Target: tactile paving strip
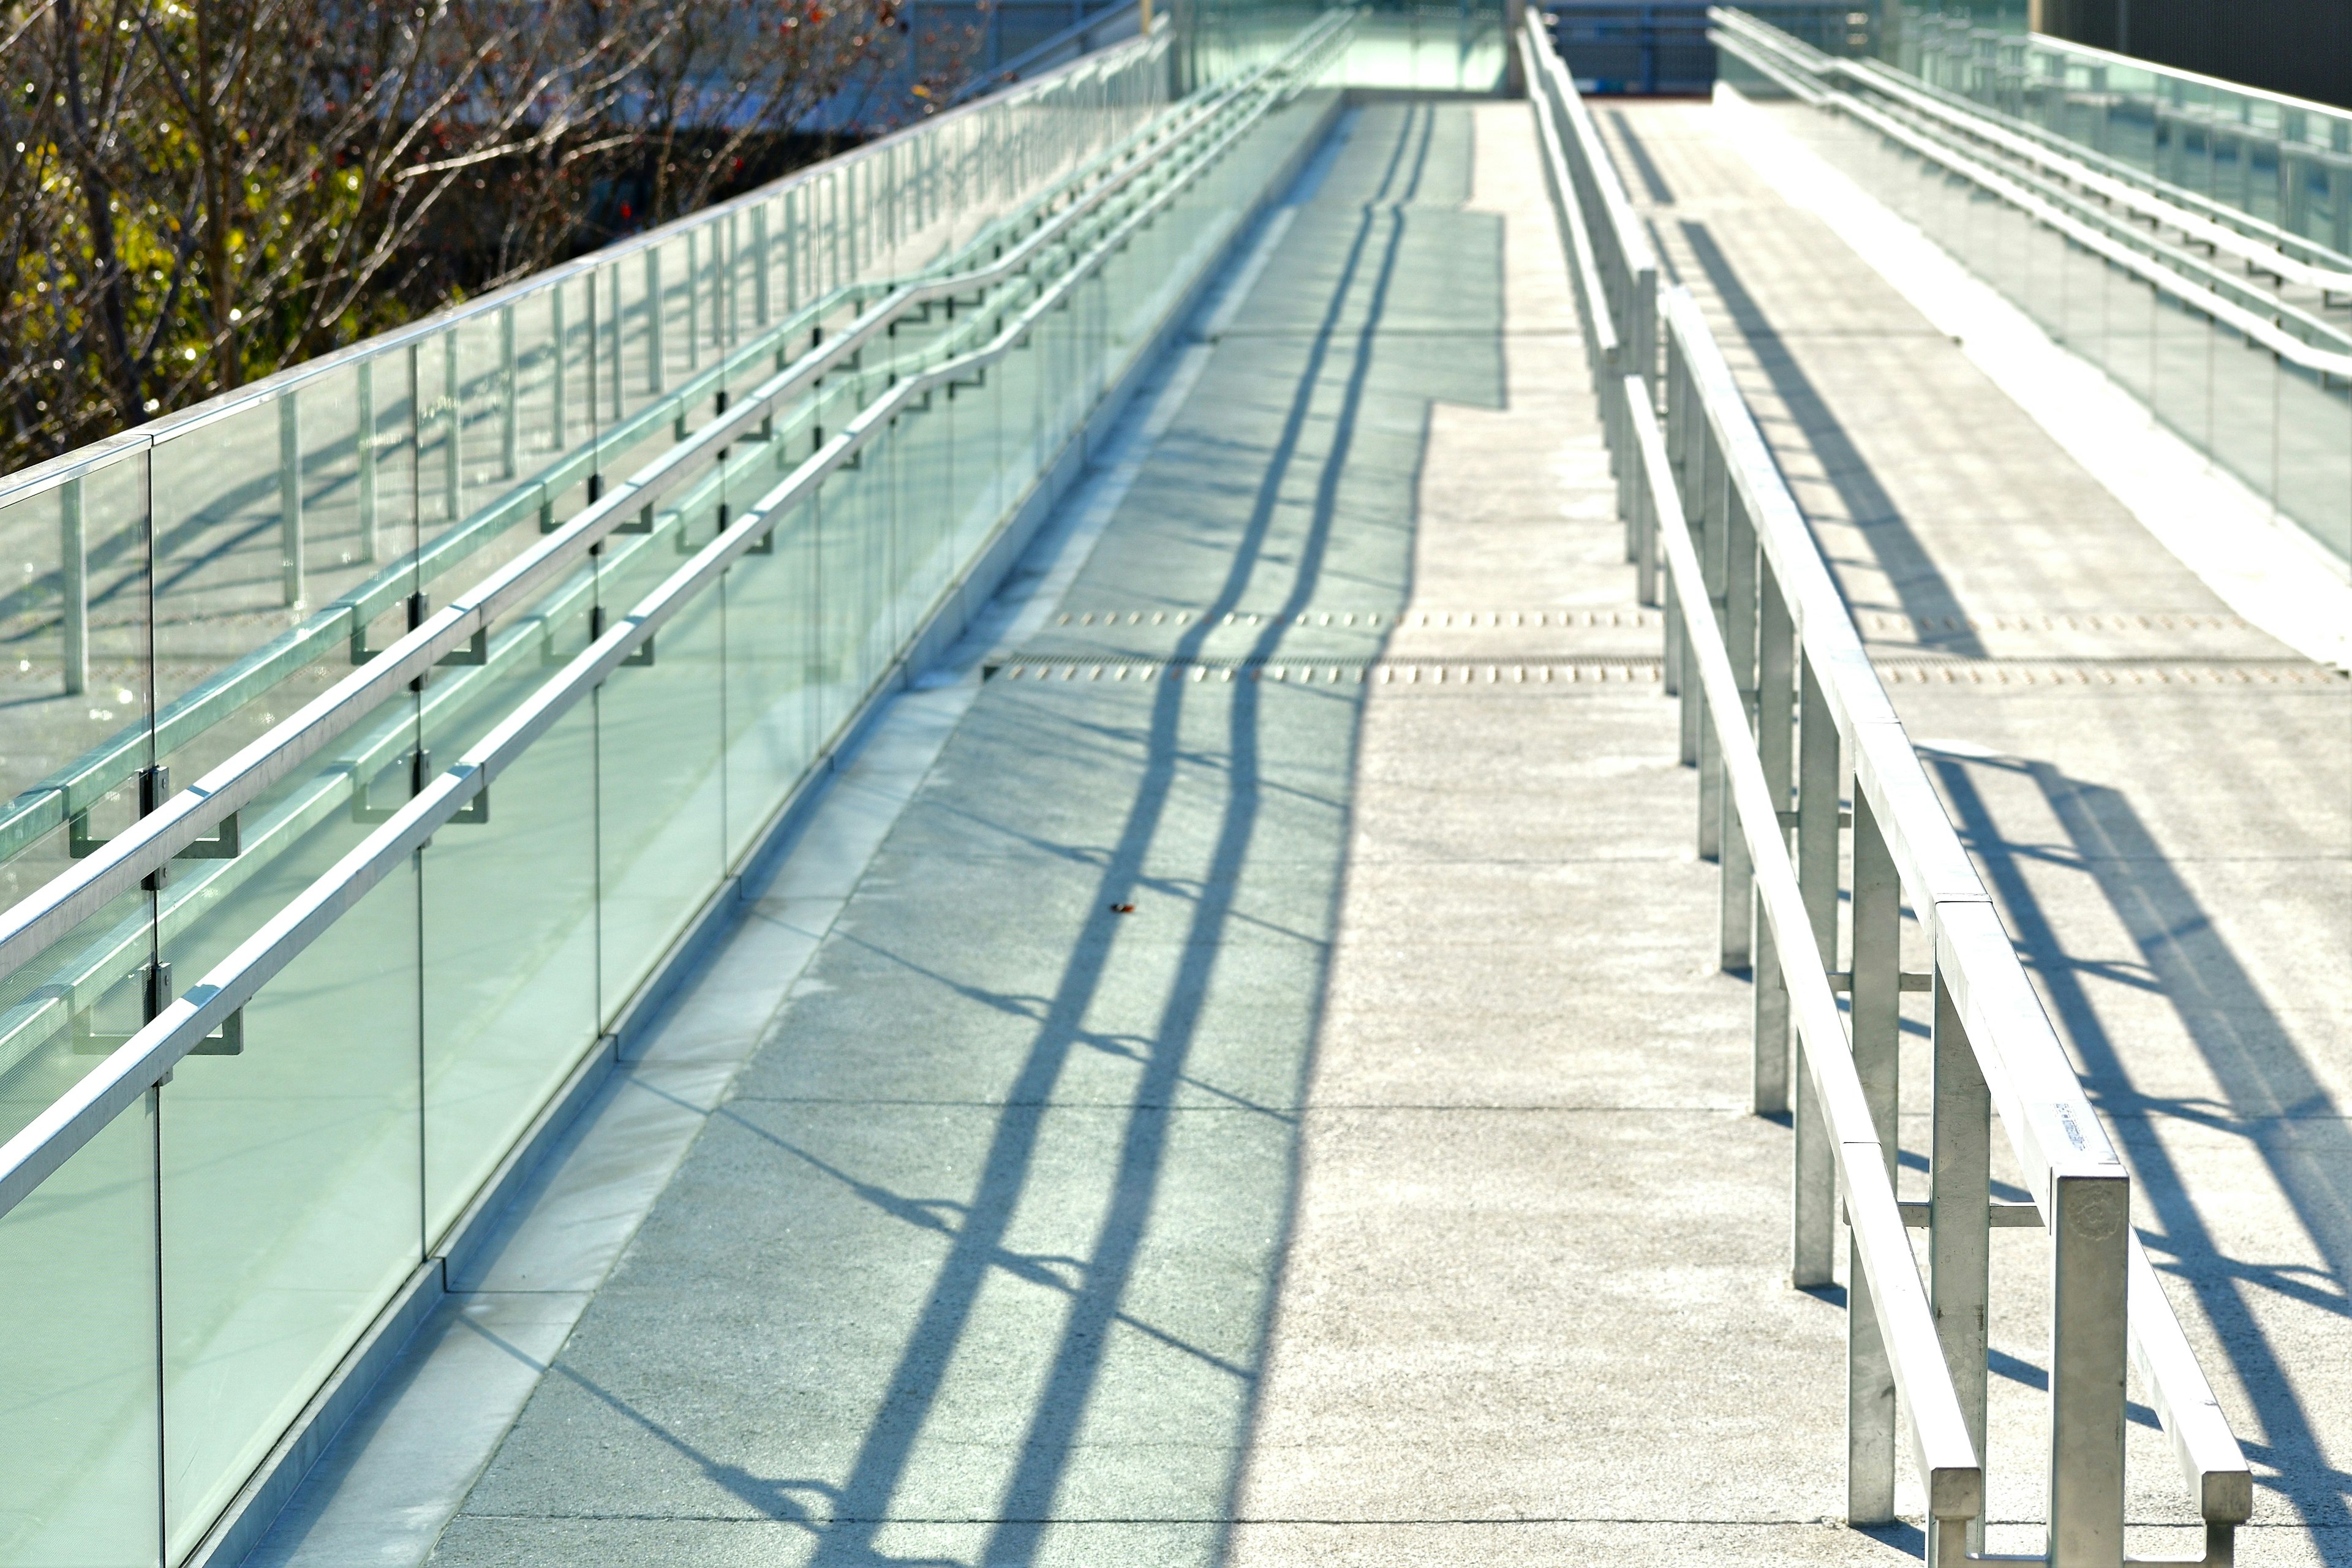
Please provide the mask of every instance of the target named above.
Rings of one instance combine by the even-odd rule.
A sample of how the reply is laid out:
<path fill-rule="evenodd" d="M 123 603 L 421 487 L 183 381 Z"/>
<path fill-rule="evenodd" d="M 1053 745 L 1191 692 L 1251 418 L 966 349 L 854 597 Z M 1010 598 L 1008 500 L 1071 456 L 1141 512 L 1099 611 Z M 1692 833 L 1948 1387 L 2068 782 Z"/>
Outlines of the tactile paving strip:
<path fill-rule="evenodd" d="M 1269 681 L 1301 684 L 1396 684 L 1458 687 L 1505 684 L 1656 684 L 1663 676 L 1659 658 L 1555 659 L 1490 661 L 1451 659 L 1312 660 L 1161 660 L 1060 656 L 1023 657 L 982 667 L 984 679 L 1064 681 L 1187 679 L 1197 682 Z"/>
<path fill-rule="evenodd" d="M 1873 660 L 1884 681 L 1889 685 L 1916 684 L 2126 688 L 2150 686 L 2214 685 L 2231 686 L 2347 686 L 2347 676 L 2326 667 L 2301 662 L 2252 660 L 2240 662 L 2125 661 L 2107 662 L 1972 659 L 1910 659 L 1879 657 Z"/>
<path fill-rule="evenodd" d="M 1536 609 L 1514 610 L 1305 611 L 1294 614 L 1286 623 L 1296 626 L 1385 628 L 1424 627 L 1455 628 L 1597 627 L 1657 626 L 1663 623 L 1660 611 L 1626 608 L 1608 610 Z M 1262 626 L 1285 618 L 1261 612 L 1235 611 L 1213 616 L 1190 610 L 1108 610 L 1065 611 L 1055 618 L 1058 626 L 1092 626 L 1189 625 L 1201 621 L 1224 626 Z"/>

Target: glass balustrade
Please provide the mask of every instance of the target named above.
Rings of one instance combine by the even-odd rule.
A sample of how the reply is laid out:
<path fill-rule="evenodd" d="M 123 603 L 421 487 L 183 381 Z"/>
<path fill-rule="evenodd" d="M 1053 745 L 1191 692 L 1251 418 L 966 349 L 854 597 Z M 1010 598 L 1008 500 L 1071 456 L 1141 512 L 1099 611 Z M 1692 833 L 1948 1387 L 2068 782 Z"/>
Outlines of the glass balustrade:
<path fill-rule="evenodd" d="M 16 903 L 140 815 L 142 771 L 161 763 L 183 784 L 274 728 L 408 627 L 410 595 L 443 605 L 719 416 L 905 276 L 967 275 L 1064 210 L 1078 213 L 1006 274 L 908 310 L 844 363 L 778 397 L 757 427 L 698 447 L 688 477 L 420 685 L 399 684 L 240 811 L 236 845 L 175 861 L 159 885 L 121 895 L 0 980 L 0 1137 L 22 1131 L 137 1030 L 172 986 L 195 984 L 332 871 L 439 769 L 563 675 L 568 662 L 908 380 L 968 365 L 898 407 L 846 464 L 774 507 L 772 526 L 418 850 L 402 855 L 211 1038 L 0 1219 L 0 1563 L 161 1564 L 194 1552 L 322 1383 L 446 1239 L 509 1152 L 772 826 L 971 571 L 1033 499 L 1267 193 L 1336 113 L 1345 29 L 1324 24 L 1321 44 L 1280 70 L 1168 103 L 1165 38 L 1130 45 L 651 238 L 0 488 L 0 532 L 26 562 L 6 619 L 23 698 L 9 726 L 6 890 Z"/>

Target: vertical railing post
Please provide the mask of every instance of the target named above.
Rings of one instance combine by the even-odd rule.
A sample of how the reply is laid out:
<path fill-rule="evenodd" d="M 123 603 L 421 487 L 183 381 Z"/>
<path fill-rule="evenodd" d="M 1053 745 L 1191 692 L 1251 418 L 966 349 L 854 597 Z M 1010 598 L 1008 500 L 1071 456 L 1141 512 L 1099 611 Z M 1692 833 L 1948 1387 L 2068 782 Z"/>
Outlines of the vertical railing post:
<path fill-rule="evenodd" d="M 1679 498 L 1685 525 L 1691 530 L 1700 560 L 1705 561 L 1706 512 L 1703 484 L 1704 462 L 1692 451 L 1703 439 L 1704 426 L 1678 345 L 1670 339 L 1666 346 L 1666 426 L 1670 438 L 1669 457 L 1674 468 L 1672 488 Z M 1701 704 L 1701 686 L 1691 665 L 1690 634 L 1679 611 L 1679 595 L 1669 593 L 1668 605 L 1677 609 L 1675 625 L 1679 679 L 1676 694 L 1681 699 L 1679 759 L 1685 765 L 1699 765 L 1706 724 Z M 1702 844 L 1708 836 L 1702 826 Z M 1702 796 L 1706 792 L 1702 773 Z"/>
<path fill-rule="evenodd" d="M 1718 637 L 1726 635 L 1728 518 L 1727 476 L 1723 453 L 1702 401 L 1689 384 L 1688 364 L 1685 364 L 1685 398 L 1690 427 L 1685 439 L 1687 501 L 1696 504 L 1695 530 L 1704 593 Z M 1698 742 L 1699 801 L 1696 849 L 1701 859 L 1723 861 L 1725 808 L 1727 792 L 1721 739 L 1701 693 Z"/>
<path fill-rule="evenodd" d="M 1723 464 L 1724 632 L 1729 657 L 1742 699 L 1741 731 L 1753 736 L 1757 711 L 1757 543 L 1747 504 L 1729 481 L 1728 464 Z M 1749 970 L 1752 963 L 1754 881 L 1750 853 L 1729 787 L 1717 784 L 1721 880 L 1721 966 L 1727 971 Z"/>
<path fill-rule="evenodd" d="M 517 368 L 516 327 L 512 305 L 502 308 L 499 313 L 499 389 L 501 428 L 501 476 L 509 480 L 516 477 L 519 466 L 519 412 L 517 406 L 519 382 Z"/>
<path fill-rule="evenodd" d="M 283 604 L 289 608 L 300 605 L 305 597 L 299 398 L 299 389 L 289 387 L 278 395 L 280 538 Z"/>
<path fill-rule="evenodd" d="M 66 480 L 59 489 L 59 532 L 61 575 L 61 643 L 62 690 L 65 695 L 79 695 L 87 690 L 89 676 L 88 633 L 89 595 L 86 500 L 83 479 L 79 477 Z"/>
<path fill-rule="evenodd" d="M 689 373 L 699 369 L 702 279 L 706 269 L 702 256 L 703 227 L 688 228 L 685 236 L 687 268 L 685 289 L 687 306 L 686 337 L 687 368 Z"/>
<path fill-rule="evenodd" d="M 2053 1333 L 2050 1364 L 2051 1436 L 2047 1553 L 2051 1568 L 2117 1568 L 2123 1560 L 2125 1379 L 2126 1361 L 2129 1183 L 2117 1165 L 2096 1170 L 2053 1174 L 2047 1212 L 2053 1269 Z"/>
<path fill-rule="evenodd" d="M 1939 965 L 1934 980 L 1932 1037 L 1933 1059 L 1928 1262 L 1930 1303 L 1945 1360 L 1970 1438 L 1981 1461 L 1986 1452 L 1987 1411 L 1991 1108 L 1989 1088 Z M 1983 1552 L 1982 1515 L 1969 1522 L 1967 1551 Z M 1928 1568 L 1958 1568 L 1958 1564 L 1931 1562 Z"/>
<path fill-rule="evenodd" d="M 648 365 L 646 384 L 649 396 L 659 396 L 665 389 L 664 302 L 662 295 L 660 245 L 646 246 L 644 265 L 645 278 Z"/>
<path fill-rule="evenodd" d="M 763 330 L 770 326 L 772 310 L 771 288 L 771 269 L 772 258 L 768 202 L 763 200 L 751 210 L 754 279 L 753 298 L 756 328 Z"/>
<path fill-rule="evenodd" d="M 1759 762 L 1777 813 L 1791 812 L 1794 757 L 1793 621 L 1769 560 L 1759 556 L 1758 563 L 1758 731 Z M 1778 958 L 1776 939 L 1768 921 L 1751 917 L 1755 1016 L 1753 1086 L 1754 1109 L 1759 1115 L 1776 1116 L 1790 1110 L 1789 994 Z M 1786 830 L 1780 837 L 1784 847 L 1790 839 Z"/>
<path fill-rule="evenodd" d="M 1900 880 L 1892 855 L 1858 783 L 1853 794 L 1853 855 L 1850 943 L 1851 1031 L 1855 1069 L 1885 1156 L 1889 1182 L 1896 1177 L 1900 961 Z M 1848 1521 L 1858 1524 L 1886 1522 L 1894 1518 L 1895 1463 L 1895 1396 L 1892 1365 L 1874 1321 L 1865 1322 L 1857 1286 L 1863 1277 L 1858 1254 L 1850 1241 L 1849 1292 L 1857 1302 L 1849 1312 Z"/>
<path fill-rule="evenodd" d="M 550 292 L 551 371 L 550 434 L 552 449 L 559 454 L 568 449 L 568 395 L 567 379 L 570 368 L 565 300 L 566 282 L 558 282 Z"/>
<path fill-rule="evenodd" d="M 356 431 L 356 504 L 359 561 L 372 563 L 379 558 L 379 486 L 373 358 L 362 359 L 355 368 L 354 409 Z"/>
<path fill-rule="evenodd" d="M 442 412 L 444 427 L 443 474 L 445 497 L 445 521 L 453 523 L 462 515 L 463 470 L 461 447 L 463 426 L 458 328 L 452 327 L 442 333 L 443 357 Z"/>
<path fill-rule="evenodd" d="M 1798 744 L 1798 877 L 1815 941 L 1824 962 L 1834 964 L 1837 953 L 1840 851 L 1840 741 L 1834 719 L 1810 660 L 1801 657 Z M 1835 1228 L 1834 1159 L 1826 1124 L 1809 1074 L 1802 1068 L 1802 1053 L 1809 1047 L 1798 1037 L 1792 1189 L 1791 1283 L 1801 1289 L 1832 1284 Z"/>

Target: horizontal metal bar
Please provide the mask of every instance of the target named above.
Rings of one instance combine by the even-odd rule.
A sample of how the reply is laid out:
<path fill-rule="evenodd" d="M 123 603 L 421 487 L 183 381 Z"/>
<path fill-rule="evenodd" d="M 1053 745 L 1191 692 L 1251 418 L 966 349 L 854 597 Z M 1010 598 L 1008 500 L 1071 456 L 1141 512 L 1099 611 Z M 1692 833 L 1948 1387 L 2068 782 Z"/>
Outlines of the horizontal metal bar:
<path fill-rule="evenodd" d="M 1934 977 L 1932 973 L 1906 971 L 1898 975 L 1898 991 L 1905 993 L 1932 993 Z M 1832 971 L 1826 977 L 1832 991 L 1841 994 L 1851 993 L 1853 976 L 1847 971 Z"/>
<path fill-rule="evenodd" d="M 1988 1223 L 1992 1228 L 2042 1228 L 2040 1208 L 2032 1203 L 1995 1201 L 1990 1205 Z M 1903 1200 L 1898 1205 L 1906 1227 L 1916 1229 L 1927 1228 L 1930 1225 L 1931 1205 L 1926 1201 Z"/>

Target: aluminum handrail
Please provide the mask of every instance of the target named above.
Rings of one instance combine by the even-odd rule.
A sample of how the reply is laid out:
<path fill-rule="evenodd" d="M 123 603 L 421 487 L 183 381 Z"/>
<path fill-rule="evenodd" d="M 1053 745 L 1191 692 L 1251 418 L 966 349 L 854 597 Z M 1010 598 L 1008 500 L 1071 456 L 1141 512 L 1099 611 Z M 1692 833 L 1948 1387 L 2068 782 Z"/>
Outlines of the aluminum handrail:
<path fill-rule="evenodd" d="M 1627 415 L 1638 468 L 1685 626 L 1692 629 L 1685 669 L 1695 666 L 1725 757 L 1733 817 L 1748 842 L 1759 908 L 1772 929 L 1804 1062 L 1829 1131 L 1861 1273 L 1849 1286 L 1859 1301 L 1853 1312 L 1874 1314 L 1909 1431 L 1941 1561 L 1953 1562 L 1966 1551 L 1968 1527 L 1983 1510 L 1983 1471 L 1918 1274 L 1891 1177 L 1895 1152 L 1883 1142 L 1846 1038 L 1844 1024 L 1797 879 L 1773 796 L 1747 729 L 1746 704 L 1711 604 L 1648 386 L 1638 375 L 1626 375 L 1615 388 Z"/>
<path fill-rule="evenodd" d="M 2206 1563 L 2229 1562 L 2234 1527 L 2251 1512 L 2251 1474 L 2128 1223 L 2128 1179 L 1880 681 L 1820 551 L 1693 298 L 1675 288 L 1661 299 L 1667 421 L 1655 442 L 1643 434 L 1656 423 L 1635 382 L 1596 386 L 1624 400 L 1639 471 L 1629 523 L 1643 555 L 1661 554 L 1669 575 L 1669 661 L 1685 703 L 1685 760 L 1701 763 L 1701 847 L 1723 863 L 1723 962 L 1755 966 L 1758 1110 L 1781 1110 L 1789 1026 L 1801 1059 L 1792 1245 L 1799 1284 L 1828 1279 L 1831 1152 L 1855 1201 L 1845 1148 L 1855 1123 L 1843 1077 L 1864 1058 L 1864 1011 L 1871 1013 L 1869 1131 L 1882 1152 L 1894 1132 L 1899 910 L 1906 902 L 1929 937 L 1937 1005 L 1937 1144 L 1928 1211 L 1931 1305 L 1950 1383 L 1963 1391 L 1967 1434 L 1980 1455 L 1984 1436 L 1986 1239 L 1991 1218 L 1987 1156 L 1969 1153 L 1969 1116 L 1986 1137 L 1996 1113 L 2052 1237 L 2056 1308 L 2052 1356 L 2052 1563 L 2121 1563 L 2123 1363 L 2138 1366 L 2208 1531 Z M 1838 926 L 1841 793 L 1851 784 L 1853 821 L 1852 1027 L 1821 1012 Z M 1849 1447 L 1850 1509 L 1892 1510 L 1891 1428 Z M 1900 1388 L 1919 1352 L 1880 1318 L 1874 1347 L 1849 1315 L 1851 1367 L 1859 1380 L 1877 1367 Z M 1544 153 L 1605 164 L 1608 155 L 1590 124 L 1566 117 Z M 1875 1289 L 1868 1233 L 1887 1216 L 1874 1213 L 1855 1230 L 1855 1265 Z M 1571 275 L 1580 290 L 1593 288 L 1570 214 Z M 1931 1561 L 1957 1561 L 1959 1549 L 1938 1516 Z M 1539 68 L 1549 40 L 1531 25 L 1526 47 Z M 1833 1084 L 1814 1058 L 1834 1050 L 1844 1060 Z M 1808 1150 L 1808 1128 L 1820 1121 L 1831 1148 Z"/>
<path fill-rule="evenodd" d="M 895 383 L 526 699 L 465 752 L 129 1039 L 0 1146 L 0 1217 L 8 1214 L 113 1119 L 256 995 L 263 985 L 328 930 L 388 873 L 475 800 L 529 746 L 655 636 L 659 629 L 918 401 L 992 365 L 1024 344 L 1037 325 L 1286 97 L 1269 91 L 1188 165 L 1181 179 L 1169 184 L 1097 237 L 1082 258 L 1043 289 L 985 345 Z M 1337 13 L 1272 65 L 1302 72 L 1354 25 L 1352 13 Z M 940 590 L 941 599 L 957 592 L 961 578 Z"/>
<path fill-rule="evenodd" d="M 2211 318 L 2299 367 L 2333 377 L 2352 378 L 2352 352 L 2335 352 L 2317 347 L 2281 329 L 2275 321 L 2122 243 L 2104 230 L 1971 156 L 1848 94 L 1830 92 L 1805 101 L 1847 116 L 1959 175 L 2174 299 Z M 1709 15 L 1723 19 L 1710 33 L 1711 40 L 1759 69 L 1777 64 L 1776 81 L 1785 72 L 1813 71 L 1810 47 L 1783 35 L 1766 38 L 1764 25 L 1718 8 Z"/>
<path fill-rule="evenodd" d="M 121 455 L 258 405 L 349 366 L 438 336 L 467 321 L 490 318 L 527 299 L 643 255 L 687 232 L 718 225 L 773 200 L 782 193 L 854 165 L 887 156 L 901 144 L 929 135 L 951 120 L 1011 107 L 1024 98 L 1051 93 L 1076 79 L 1119 69 L 1135 55 L 1167 49 L 1167 40 L 1157 36 L 1127 40 L 1073 62 L 1045 78 L 1009 85 L 994 94 L 950 109 L 735 197 L 704 207 L 591 253 L 331 353 L 322 354 L 136 428 L 0 478 L 0 507 L 12 504 L 93 472 Z"/>
<path fill-rule="evenodd" d="M 495 623 L 541 594 L 614 531 L 656 504 L 688 479 L 693 466 L 744 437 L 788 399 L 885 334 L 895 322 L 931 303 L 993 286 L 1018 273 L 1078 221 L 1143 173 L 1168 171 L 1163 158 L 1139 159 L 982 268 L 895 289 L 838 334 L 824 341 L 530 548 L 492 573 L 322 693 L 15 907 L 0 914 L 0 977 L 12 973 L 117 897 L 131 890 L 226 817 L 282 780 L 394 691 L 430 672 L 442 658 L 488 637 Z M 1200 129 L 1265 81 L 1307 58 L 1351 23 L 1351 14 L 1335 11 L 1280 57 L 1255 68 L 1185 110 L 1178 135 Z"/>

